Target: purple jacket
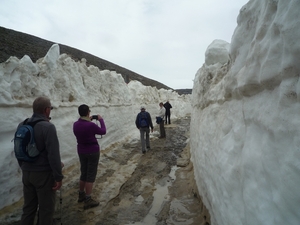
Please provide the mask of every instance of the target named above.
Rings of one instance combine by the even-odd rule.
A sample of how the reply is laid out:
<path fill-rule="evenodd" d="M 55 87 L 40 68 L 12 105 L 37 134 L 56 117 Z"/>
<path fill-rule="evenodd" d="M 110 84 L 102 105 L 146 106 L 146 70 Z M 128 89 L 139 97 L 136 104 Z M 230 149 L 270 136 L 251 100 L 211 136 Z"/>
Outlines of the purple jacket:
<path fill-rule="evenodd" d="M 100 151 L 100 147 L 97 140 L 95 136 L 96 134 L 101 135 L 107 134 L 106 133 L 106 127 L 103 119 L 99 119 L 100 125 L 100 126 L 90 121 L 86 120 L 82 118 L 79 118 L 73 125 L 73 132 L 76 137 L 77 141 L 77 150 L 78 154 L 92 153 Z"/>

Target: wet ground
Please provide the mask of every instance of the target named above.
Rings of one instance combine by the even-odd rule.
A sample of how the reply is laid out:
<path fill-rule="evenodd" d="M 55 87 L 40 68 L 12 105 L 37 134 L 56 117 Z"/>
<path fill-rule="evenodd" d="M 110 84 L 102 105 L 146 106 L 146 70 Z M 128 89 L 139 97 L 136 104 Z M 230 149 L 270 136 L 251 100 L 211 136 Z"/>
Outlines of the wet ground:
<path fill-rule="evenodd" d="M 109 148 L 101 151 L 98 175 L 94 187 L 92 196 L 100 201 L 100 206 L 83 211 L 83 203 L 77 203 L 79 168 L 78 164 L 65 169 L 64 173 L 65 177 L 61 196 L 62 202 L 59 201 L 60 195 L 58 191 L 58 198 L 56 216 L 57 220 L 57 224 L 72 225 L 138 225 L 142 224 L 149 225 L 210 225 L 210 217 L 198 194 L 194 179 L 193 166 L 190 160 L 190 156 L 188 143 L 190 118 L 177 119 L 173 124 L 166 125 L 166 139 L 159 139 L 157 131 L 151 134 L 150 141 L 151 148 L 146 154 L 142 154 L 139 139 L 131 139 L 121 143 L 114 144 Z M 6 208 L 6 215 L 9 215 L 10 220 L 17 220 L 21 212 L 21 202 L 15 204 L 15 208 L 14 212 L 10 214 L 12 207 Z M 6 222 L 8 217 L 3 220 L 3 212 L 0 212 L 0 221 L 7 225 L 18 224 L 18 222 Z M 156 125 L 155 130 L 159 129 Z"/>

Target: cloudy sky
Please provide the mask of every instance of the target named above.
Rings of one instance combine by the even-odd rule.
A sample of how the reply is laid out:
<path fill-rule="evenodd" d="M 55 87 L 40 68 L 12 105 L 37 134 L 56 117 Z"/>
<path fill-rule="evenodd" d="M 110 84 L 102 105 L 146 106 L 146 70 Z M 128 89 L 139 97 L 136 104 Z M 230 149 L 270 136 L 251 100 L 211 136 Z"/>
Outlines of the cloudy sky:
<path fill-rule="evenodd" d="M 144 76 L 161 82 L 174 89 L 193 87 L 193 80 L 198 69 L 203 65 L 205 52 L 209 44 L 216 39 L 220 39 L 230 42 L 236 25 L 237 17 L 242 6 L 246 4 L 249 0 L 121 0 L 38 0 L 1 0 L 0 15 L 0 26 L 33 35 L 44 39 L 76 48 L 131 70 Z"/>

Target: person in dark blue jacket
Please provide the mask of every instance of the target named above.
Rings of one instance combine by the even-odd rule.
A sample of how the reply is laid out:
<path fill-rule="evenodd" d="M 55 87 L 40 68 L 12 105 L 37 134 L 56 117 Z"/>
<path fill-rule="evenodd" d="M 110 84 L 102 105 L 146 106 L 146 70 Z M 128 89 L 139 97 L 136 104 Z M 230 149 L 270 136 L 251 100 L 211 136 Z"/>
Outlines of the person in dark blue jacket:
<path fill-rule="evenodd" d="M 150 151 L 150 141 L 149 137 L 150 129 L 151 127 L 151 132 L 153 132 L 153 125 L 150 113 L 145 110 L 147 109 L 143 106 L 140 107 L 141 112 L 137 114 L 136 120 L 135 122 L 136 126 L 140 131 L 140 137 L 142 148 L 142 153 L 145 154 L 146 152 L 146 147 L 148 151 L 149 149 Z M 145 133 L 146 135 L 146 141 L 145 138 Z"/>

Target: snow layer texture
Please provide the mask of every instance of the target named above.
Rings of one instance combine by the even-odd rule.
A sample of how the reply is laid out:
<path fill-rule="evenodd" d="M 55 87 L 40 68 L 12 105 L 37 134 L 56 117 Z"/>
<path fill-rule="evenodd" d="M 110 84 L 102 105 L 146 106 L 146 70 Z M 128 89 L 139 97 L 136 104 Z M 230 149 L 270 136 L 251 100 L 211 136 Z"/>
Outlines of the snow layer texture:
<path fill-rule="evenodd" d="M 225 63 L 224 46 L 218 41 L 214 42 L 208 49 L 219 49 L 223 56 L 220 60 L 216 55 L 207 53 L 205 63 L 195 76 L 192 98 L 191 143 L 192 158 L 195 168 L 195 174 L 198 187 L 204 202 L 211 214 L 212 224 L 225 225 L 252 225 L 256 224 L 273 225 L 298 225 L 300 220 L 300 118 L 300 82 L 299 78 L 300 70 L 300 47 L 299 43 L 300 35 L 300 1 L 292 0 L 251 0 L 241 9 L 237 20 L 238 24 L 233 35 L 228 56 L 229 61 Z"/>
<path fill-rule="evenodd" d="M 32 103 L 37 96 L 45 96 L 49 97 L 54 108 L 51 113 L 52 121 L 56 127 L 60 143 L 61 158 L 67 168 L 78 160 L 76 147 L 77 143 L 72 130 L 73 124 L 78 118 L 78 105 L 85 104 L 90 106 L 91 114 L 99 114 L 104 118 L 108 132 L 99 142 L 102 149 L 107 147 L 116 142 L 123 141 L 128 138 L 134 138 L 139 139 L 139 132 L 135 125 L 135 119 L 141 105 L 146 106 L 146 110 L 150 113 L 154 124 L 159 108 L 159 102 L 165 102 L 169 100 L 173 107 L 171 115 L 173 119 L 189 115 L 191 111 L 191 95 L 179 95 L 172 90 L 158 89 L 154 87 L 147 87 L 136 81 L 132 81 L 127 85 L 121 75 L 115 72 L 106 70 L 101 71 L 93 65 L 87 66 L 85 58 L 77 62 L 65 54 L 60 54 L 59 45 L 55 44 L 50 49 L 45 57 L 40 59 L 35 63 L 26 55 L 21 59 L 10 57 L 7 61 L 0 64 L 0 141 L 1 145 L 0 170 L 0 181 L 1 185 L 0 194 L 0 209 L 17 201 L 22 197 L 21 173 L 14 155 L 12 139 L 18 123 L 32 115 Z"/>

